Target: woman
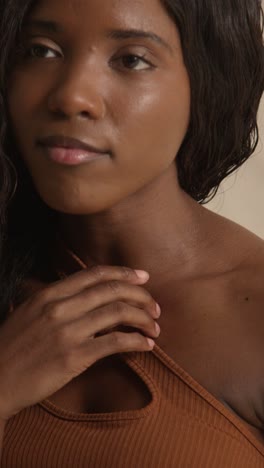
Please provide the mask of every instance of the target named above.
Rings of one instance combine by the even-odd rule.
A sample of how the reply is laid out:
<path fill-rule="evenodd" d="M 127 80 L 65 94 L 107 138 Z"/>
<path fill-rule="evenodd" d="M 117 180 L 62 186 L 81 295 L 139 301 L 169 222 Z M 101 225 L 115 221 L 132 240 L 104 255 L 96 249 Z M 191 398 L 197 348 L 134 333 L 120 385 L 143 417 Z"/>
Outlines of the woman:
<path fill-rule="evenodd" d="M 2 21 L 1 28 L 1 257 L 0 414 L 2 437 L 2 466 L 113 467 L 264 467 L 263 291 L 264 241 L 235 223 L 209 211 L 203 205 L 215 195 L 222 180 L 250 157 L 258 142 L 257 112 L 264 85 L 262 26 L 263 14 L 259 0 L 214 1 L 156 0 L 133 1 L 73 0 L 1 0 Z"/>

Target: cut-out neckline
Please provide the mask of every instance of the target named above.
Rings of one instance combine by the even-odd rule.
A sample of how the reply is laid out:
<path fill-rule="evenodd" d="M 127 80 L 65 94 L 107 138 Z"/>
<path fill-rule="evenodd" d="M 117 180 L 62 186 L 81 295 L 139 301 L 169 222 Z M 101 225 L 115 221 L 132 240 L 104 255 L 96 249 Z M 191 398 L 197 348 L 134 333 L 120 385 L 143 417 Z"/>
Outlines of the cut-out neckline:
<path fill-rule="evenodd" d="M 82 421 L 107 421 L 111 422 L 121 420 L 132 420 L 148 416 L 156 407 L 159 404 L 160 396 L 159 390 L 151 375 L 148 374 L 140 363 L 140 357 L 143 353 L 135 351 L 130 353 L 119 353 L 120 357 L 137 373 L 138 377 L 142 379 L 147 386 L 151 395 L 151 399 L 148 405 L 140 409 L 103 413 L 78 413 L 66 410 L 55 405 L 47 399 L 38 404 L 54 415 L 61 418 Z M 211 406 L 232 423 L 249 442 L 264 456 L 264 446 L 243 422 L 243 421 L 230 410 L 219 400 L 182 368 L 161 348 L 155 343 L 153 350 L 147 352 L 152 353 L 171 371 L 175 374 L 202 398 L 208 402 Z M 66 261 L 66 272 L 64 268 L 56 269 L 60 278 L 64 278 L 78 270 L 77 264 L 82 269 L 89 267 L 74 253 L 57 232 L 59 259 L 61 254 L 62 265 Z"/>
<path fill-rule="evenodd" d="M 46 399 L 38 403 L 42 407 L 50 412 L 54 415 L 66 419 L 70 420 L 91 421 L 124 420 L 138 419 L 147 416 L 157 405 L 160 397 L 158 389 L 153 379 L 145 370 L 135 358 L 126 353 L 119 353 L 121 360 L 129 366 L 136 374 L 139 379 L 141 379 L 146 386 L 151 396 L 149 403 L 145 406 L 139 409 L 135 409 L 116 411 L 95 413 L 97 412 L 90 413 L 88 412 L 83 413 L 71 411 L 55 404 L 48 399 Z"/>
<path fill-rule="evenodd" d="M 111 423 L 122 420 L 135 420 L 146 417 L 159 408 L 159 404 L 161 397 L 160 390 L 151 375 L 146 372 L 141 362 L 142 358 L 145 359 L 144 352 L 135 351 L 128 353 L 119 353 L 122 360 L 134 370 L 147 386 L 151 394 L 151 399 L 148 405 L 142 408 L 135 410 L 131 410 L 103 413 L 79 413 L 66 410 L 54 404 L 47 399 L 38 404 L 47 411 L 55 416 L 66 420 L 85 421 L 102 421 Z M 153 354 L 166 366 L 168 370 L 172 372 L 197 394 L 202 398 L 223 416 L 264 456 L 264 445 L 260 442 L 243 422 L 220 401 L 181 367 L 161 348 L 156 343 L 154 348 L 146 353 Z"/>

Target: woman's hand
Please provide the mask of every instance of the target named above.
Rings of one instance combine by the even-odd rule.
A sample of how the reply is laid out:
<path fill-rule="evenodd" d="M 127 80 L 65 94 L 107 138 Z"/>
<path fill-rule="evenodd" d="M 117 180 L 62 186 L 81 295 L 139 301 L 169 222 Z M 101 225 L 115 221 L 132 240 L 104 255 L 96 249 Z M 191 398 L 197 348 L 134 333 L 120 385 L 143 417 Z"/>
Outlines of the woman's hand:
<path fill-rule="evenodd" d="M 149 292 L 139 285 L 144 283 L 149 279 L 140 279 L 132 269 L 112 266 L 97 266 L 76 273 L 63 280 L 55 282 L 33 295 L 15 310 L 0 329 L 0 419 L 7 420 L 25 408 L 45 399 L 57 391 L 100 359 L 119 352 L 140 351 L 149 351 L 154 347 L 147 342 L 147 337 L 157 338 L 159 334 L 155 327 L 155 320 L 158 316 L 156 303 Z M 136 332 L 128 333 L 110 330 L 119 325 L 124 325 L 136 328 Z"/>

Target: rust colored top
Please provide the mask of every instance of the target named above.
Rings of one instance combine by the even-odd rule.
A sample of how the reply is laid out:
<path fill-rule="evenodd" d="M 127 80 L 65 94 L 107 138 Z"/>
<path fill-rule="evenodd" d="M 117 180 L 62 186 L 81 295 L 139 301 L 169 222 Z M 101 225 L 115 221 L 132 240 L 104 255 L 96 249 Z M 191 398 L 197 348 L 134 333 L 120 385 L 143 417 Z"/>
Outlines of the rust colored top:
<path fill-rule="evenodd" d="M 75 413 L 56 406 L 47 399 L 22 411 L 7 422 L 3 441 L 2 468 L 88 468 L 175 468 L 264 468 L 264 447 L 239 419 L 174 361 L 156 344 L 152 351 L 120 353 L 120 357 L 138 376 L 145 383 L 150 393 L 150 402 L 142 409 L 105 413 Z M 60 271 L 66 275 L 83 267 L 79 259 L 65 247 L 60 249 Z"/>

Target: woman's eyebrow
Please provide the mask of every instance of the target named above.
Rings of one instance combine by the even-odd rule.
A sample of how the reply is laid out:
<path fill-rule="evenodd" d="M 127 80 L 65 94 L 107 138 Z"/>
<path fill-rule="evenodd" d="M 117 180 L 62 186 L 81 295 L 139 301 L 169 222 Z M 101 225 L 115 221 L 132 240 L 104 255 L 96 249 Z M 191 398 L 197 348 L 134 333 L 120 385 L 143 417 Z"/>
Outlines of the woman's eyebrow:
<path fill-rule="evenodd" d="M 58 23 L 51 21 L 34 18 L 28 18 L 24 23 L 22 28 L 26 30 L 31 29 L 37 29 L 46 32 L 62 32 L 62 28 L 61 27 Z"/>
<path fill-rule="evenodd" d="M 105 37 L 116 40 L 119 40 L 131 38 L 144 38 L 149 39 L 165 48 L 173 55 L 173 50 L 169 43 L 155 33 L 150 31 L 146 31 L 138 29 L 110 29 L 106 31 Z M 23 27 L 24 30 L 35 29 L 45 32 L 62 33 L 63 29 L 59 23 L 42 19 L 29 18 L 24 24 Z"/>
<path fill-rule="evenodd" d="M 164 47 L 172 54 L 173 54 L 173 50 L 169 43 L 155 33 L 150 31 L 145 31 L 137 29 L 117 29 L 113 30 L 108 30 L 106 33 L 106 37 L 113 39 L 120 40 L 118 39 L 137 38 L 145 38 L 149 39 L 158 44 Z"/>

